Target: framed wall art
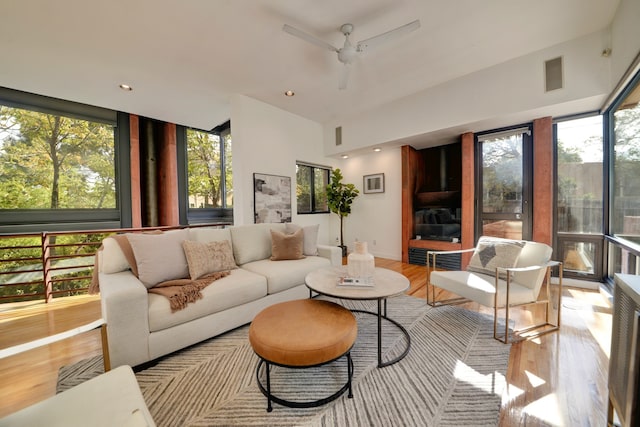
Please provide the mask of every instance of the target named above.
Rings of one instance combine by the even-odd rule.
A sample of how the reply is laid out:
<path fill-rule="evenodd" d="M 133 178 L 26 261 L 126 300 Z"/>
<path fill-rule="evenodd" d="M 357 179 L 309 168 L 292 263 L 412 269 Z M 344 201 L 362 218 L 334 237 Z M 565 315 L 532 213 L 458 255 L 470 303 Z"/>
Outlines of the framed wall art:
<path fill-rule="evenodd" d="M 384 173 L 379 173 L 377 174 L 365 175 L 364 178 L 363 192 L 366 194 L 373 193 L 384 193 Z"/>
<path fill-rule="evenodd" d="M 291 177 L 254 173 L 254 223 L 278 223 L 291 222 L 292 218 L 291 205 Z"/>

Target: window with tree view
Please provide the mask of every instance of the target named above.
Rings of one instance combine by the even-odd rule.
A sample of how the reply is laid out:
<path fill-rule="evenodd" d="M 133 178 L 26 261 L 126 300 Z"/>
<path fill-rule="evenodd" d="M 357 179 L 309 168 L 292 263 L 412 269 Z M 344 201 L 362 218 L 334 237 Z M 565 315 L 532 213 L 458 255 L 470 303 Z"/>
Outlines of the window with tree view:
<path fill-rule="evenodd" d="M 329 174 L 330 170 L 328 167 L 318 166 L 301 163 L 296 163 L 296 188 L 297 214 L 325 213 L 329 212 L 327 203 L 326 188 L 329 182 Z"/>
<path fill-rule="evenodd" d="M 186 134 L 187 138 L 188 190 L 188 202 L 190 217 L 198 216 L 204 220 L 216 218 L 227 221 L 232 221 L 233 194 L 232 188 L 232 139 L 228 124 L 221 132 L 208 132 L 191 129 L 187 129 Z"/>
<path fill-rule="evenodd" d="M 114 125 L 70 117 L 60 114 L 52 114 L 0 105 L 0 209 L 116 209 L 115 150 Z"/>
<path fill-rule="evenodd" d="M 611 222 L 612 234 L 640 245 L 640 109 L 640 84 L 636 83 L 635 87 L 621 102 L 613 113 L 614 136 L 613 143 L 613 206 Z"/>

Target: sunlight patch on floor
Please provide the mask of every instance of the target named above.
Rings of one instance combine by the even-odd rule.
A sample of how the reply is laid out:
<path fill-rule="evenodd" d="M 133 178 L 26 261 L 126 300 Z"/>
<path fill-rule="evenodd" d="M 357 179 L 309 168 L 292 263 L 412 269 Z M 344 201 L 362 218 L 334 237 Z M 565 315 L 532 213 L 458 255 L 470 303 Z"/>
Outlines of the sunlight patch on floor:
<path fill-rule="evenodd" d="M 503 404 L 507 402 L 515 400 L 515 399 L 524 394 L 524 390 L 512 384 L 507 384 L 505 391 L 502 398 Z"/>
<path fill-rule="evenodd" d="M 525 375 L 526 375 L 528 379 L 530 384 L 535 388 L 540 386 L 546 383 L 547 382 L 543 379 L 537 376 L 529 371 L 525 371 Z"/>
<path fill-rule="evenodd" d="M 485 375 L 478 372 L 461 361 L 458 360 L 454 372 L 454 377 L 459 380 L 470 384 L 479 389 L 488 393 L 492 393 L 498 395 L 502 395 L 504 388 L 505 390 L 506 380 L 505 376 L 497 372 L 493 372 L 489 374 Z"/>
<path fill-rule="evenodd" d="M 605 355 L 609 357 L 611 344 L 612 310 L 610 303 L 601 293 L 597 292 L 590 293 L 574 291 L 570 290 L 569 293 L 574 297 L 569 300 L 574 302 L 571 307 L 576 315 L 583 319 L 589 331 Z"/>
<path fill-rule="evenodd" d="M 547 395 L 528 405 L 523 410 L 523 414 L 527 417 L 533 417 L 551 426 L 564 426 L 562 413 L 560 409 L 556 395 L 553 393 Z"/>

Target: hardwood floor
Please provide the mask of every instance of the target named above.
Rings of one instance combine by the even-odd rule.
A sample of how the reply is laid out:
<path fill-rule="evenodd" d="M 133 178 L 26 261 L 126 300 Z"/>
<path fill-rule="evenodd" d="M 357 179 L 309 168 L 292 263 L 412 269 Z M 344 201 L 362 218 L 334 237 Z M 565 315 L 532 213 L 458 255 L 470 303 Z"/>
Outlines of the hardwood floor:
<path fill-rule="evenodd" d="M 507 377 L 508 389 L 503 396 L 500 419 L 500 427 L 524 426 L 606 426 L 608 358 L 610 347 L 611 309 L 607 298 L 599 292 L 565 287 L 563 293 L 561 331 L 512 345 Z M 64 341 L 0 360 L 0 417 L 55 394 L 57 371 L 62 366 L 101 353 L 101 334 L 96 330 Z M 83 296 L 56 300 L 49 304 L 39 303 L 0 305 L 0 349 L 63 331 L 99 318 L 100 314 L 99 298 L 95 296 Z M 375 265 L 396 270 L 408 277 L 411 283 L 409 294 L 424 299 L 426 295 L 426 267 L 377 258 Z M 530 321 L 531 315 L 528 311 L 514 310 L 517 324 Z M 469 302 L 465 308 L 491 313 L 488 309 Z"/>

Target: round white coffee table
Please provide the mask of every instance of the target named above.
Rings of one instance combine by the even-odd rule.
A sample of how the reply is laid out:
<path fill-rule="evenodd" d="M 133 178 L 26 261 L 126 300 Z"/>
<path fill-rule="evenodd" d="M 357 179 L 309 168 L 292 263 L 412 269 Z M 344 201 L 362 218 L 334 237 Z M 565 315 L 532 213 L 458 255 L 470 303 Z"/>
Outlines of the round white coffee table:
<path fill-rule="evenodd" d="M 397 362 L 404 358 L 410 349 L 411 341 L 407 330 L 400 324 L 387 316 L 387 299 L 401 294 L 409 288 L 410 282 L 404 275 L 388 269 L 376 267 L 372 286 L 356 286 L 340 284 L 340 279 L 348 276 L 346 266 L 341 267 L 323 268 L 309 273 L 305 279 L 306 286 L 310 289 L 310 296 L 314 292 L 331 297 L 354 300 L 377 300 L 377 313 L 363 310 L 351 310 L 357 312 L 376 315 L 378 328 L 378 367 L 388 366 Z M 406 349 L 397 357 L 388 361 L 382 361 L 382 318 L 394 325 L 402 332 L 406 339 Z"/>

